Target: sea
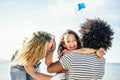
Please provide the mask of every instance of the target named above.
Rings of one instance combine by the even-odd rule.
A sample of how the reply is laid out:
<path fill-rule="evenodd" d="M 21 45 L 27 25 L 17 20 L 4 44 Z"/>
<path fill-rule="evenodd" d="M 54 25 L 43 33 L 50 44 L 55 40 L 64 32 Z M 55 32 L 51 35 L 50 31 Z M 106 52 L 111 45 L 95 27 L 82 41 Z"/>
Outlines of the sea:
<path fill-rule="evenodd" d="M 106 63 L 105 68 L 105 74 L 102 80 L 120 80 L 120 63 Z M 0 80 L 10 80 L 9 75 L 9 61 L 7 60 L 0 60 Z M 44 67 L 43 67 L 40 69 L 45 68 L 46 67 Z M 45 70 L 46 69 L 44 69 L 44 70 Z"/>

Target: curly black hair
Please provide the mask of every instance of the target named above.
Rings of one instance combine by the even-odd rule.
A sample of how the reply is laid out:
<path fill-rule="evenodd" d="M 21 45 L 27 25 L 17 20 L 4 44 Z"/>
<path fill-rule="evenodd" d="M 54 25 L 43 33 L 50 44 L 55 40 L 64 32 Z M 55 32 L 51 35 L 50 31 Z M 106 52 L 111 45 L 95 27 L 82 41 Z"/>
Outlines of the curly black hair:
<path fill-rule="evenodd" d="M 86 22 L 85 22 L 80 26 L 81 28 L 79 31 L 81 34 L 82 47 L 94 48 L 95 49 L 104 48 L 107 52 L 107 48 L 108 50 L 112 45 L 113 36 L 114 34 L 113 29 L 110 28 L 112 27 L 108 24 L 107 23 L 107 22 L 100 19 L 101 18 L 97 18 L 95 19 L 86 19 Z"/>

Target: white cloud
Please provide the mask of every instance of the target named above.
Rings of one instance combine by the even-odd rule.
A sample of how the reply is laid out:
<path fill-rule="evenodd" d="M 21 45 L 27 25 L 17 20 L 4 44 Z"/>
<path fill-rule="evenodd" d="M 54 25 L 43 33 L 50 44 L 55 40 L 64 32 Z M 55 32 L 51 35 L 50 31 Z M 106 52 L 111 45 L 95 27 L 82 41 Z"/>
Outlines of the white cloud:
<path fill-rule="evenodd" d="M 65 16 L 69 16 L 73 15 L 74 6 L 73 3 L 69 3 L 61 2 L 57 2 L 59 3 L 49 5 L 48 8 L 48 9 L 51 15 L 52 14 L 54 15 L 52 16 L 57 16 L 61 17 Z"/>

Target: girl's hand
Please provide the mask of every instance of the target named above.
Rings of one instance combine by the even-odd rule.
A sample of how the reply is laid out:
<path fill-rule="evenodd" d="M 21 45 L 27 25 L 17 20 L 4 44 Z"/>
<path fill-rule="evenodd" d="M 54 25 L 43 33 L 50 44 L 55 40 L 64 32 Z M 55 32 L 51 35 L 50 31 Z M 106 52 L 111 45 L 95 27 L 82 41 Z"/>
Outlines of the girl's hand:
<path fill-rule="evenodd" d="M 105 52 L 106 51 L 102 48 L 100 48 L 100 49 L 96 51 L 96 55 L 100 58 L 102 58 L 104 56 Z"/>

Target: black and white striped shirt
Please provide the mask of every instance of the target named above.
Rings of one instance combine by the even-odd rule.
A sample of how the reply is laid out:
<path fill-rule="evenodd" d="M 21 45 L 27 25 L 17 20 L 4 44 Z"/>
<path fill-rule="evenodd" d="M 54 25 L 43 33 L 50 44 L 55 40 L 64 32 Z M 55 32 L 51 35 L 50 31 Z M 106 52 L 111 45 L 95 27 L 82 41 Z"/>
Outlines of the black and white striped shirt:
<path fill-rule="evenodd" d="M 73 53 L 69 53 L 67 54 L 60 59 L 60 62 L 65 70 L 67 70 L 66 77 L 67 80 L 102 80 L 104 73 L 105 60 L 106 59 L 102 58 L 101 59 L 97 57 L 95 53 L 89 54 L 83 54 Z"/>

